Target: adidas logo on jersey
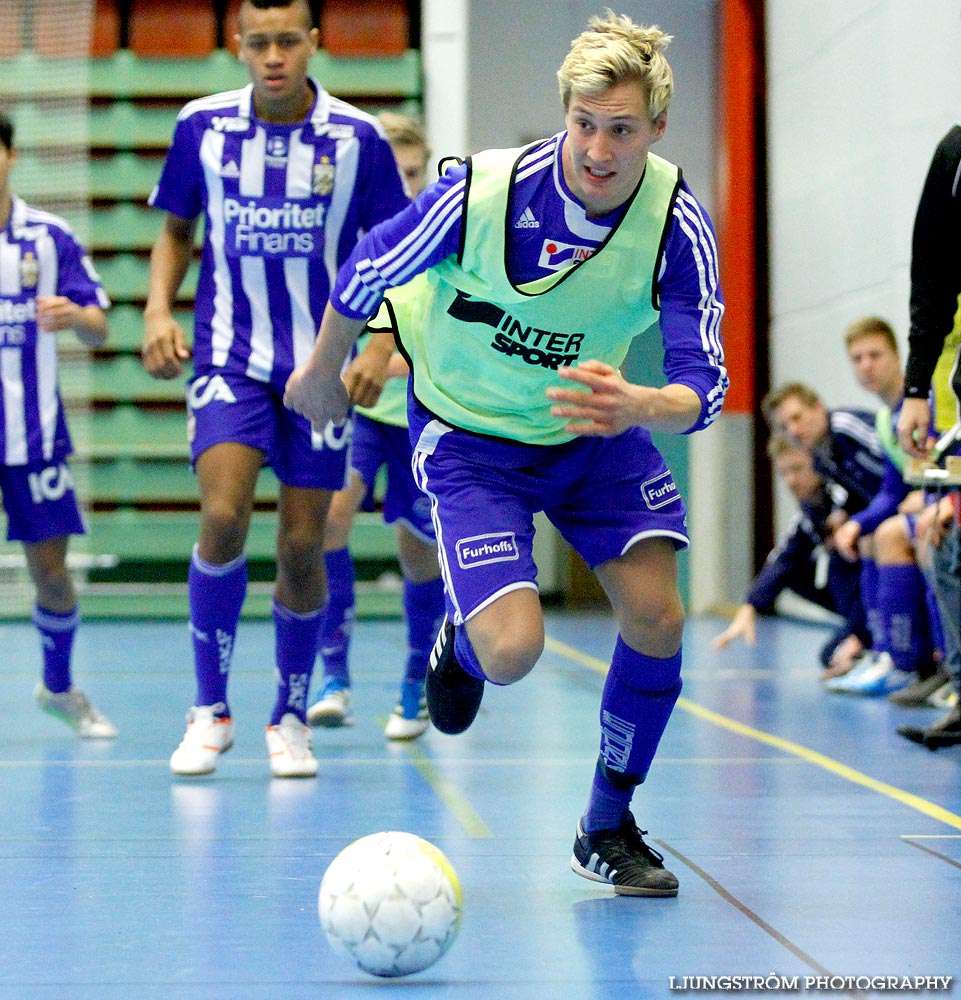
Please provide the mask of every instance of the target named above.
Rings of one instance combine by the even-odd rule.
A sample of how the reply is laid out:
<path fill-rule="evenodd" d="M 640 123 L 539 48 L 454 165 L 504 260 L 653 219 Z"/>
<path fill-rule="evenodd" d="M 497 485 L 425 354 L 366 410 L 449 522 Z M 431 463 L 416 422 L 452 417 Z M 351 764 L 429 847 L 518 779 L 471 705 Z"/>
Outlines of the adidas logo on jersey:
<path fill-rule="evenodd" d="M 540 229 L 540 222 L 535 218 L 529 206 L 524 209 L 524 210 L 514 227 L 520 229 Z"/>

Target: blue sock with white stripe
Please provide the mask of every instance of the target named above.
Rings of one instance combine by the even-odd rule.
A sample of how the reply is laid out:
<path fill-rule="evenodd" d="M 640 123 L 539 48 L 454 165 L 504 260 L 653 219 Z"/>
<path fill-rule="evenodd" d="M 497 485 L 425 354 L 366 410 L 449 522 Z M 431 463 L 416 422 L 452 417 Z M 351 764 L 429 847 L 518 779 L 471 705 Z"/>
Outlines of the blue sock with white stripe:
<path fill-rule="evenodd" d="M 275 598 L 272 604 L 272 611 L 275 628 L 275 652 L 276 658 L 277 696 L 269 724 L 278 726 L 284 714 L 292 711 L 302 722 L 306 722 L 306 700 L 315 660 L 318 638 L 324 615 L 324 607 L 304 614 L 294 612 L 279 603 Z"/>
<path fill-rule="evenodd" d="M 872 648 L 876 650 L 884 649 L 886 638 L 886 631 L 884 618 L 879 605 L 878 580 L 878 568 L 873 558 L 862 557 L 860 574 L 861 594 L 862 603 L 865 611 L 866 624 L 872 640 Z"/>
<path fill-rule="evenodd" d="M 431 651 L 445 611 L 444 588 L 441 578 L 421 583 L 405 580 L 403 590 L 403 607 L 407 627 L 408 655 L 405 672 L 405 681 L 422 682 L 425 678 Z"/>
<path fill-rule="evenodd" d="M 635 787 L 645 779 L 660 740 L 681 690 L 681 651 L 668 658 L 649 657 L 632 649 L 618 636 L 601 703 L 601 751 L 593 782 L 589 803 L 583 819 L 583 829 L 588 833 L 618 827 L 631 801 Z"/>
<path fill-rule="evenodd" d="M 923 661 L 930 659 L 930 648 L 926 622 L 924 587 L 923 577 L 917 566 L 912 564 L 882 564 L 877 567 L 879 609 L 886 626 L 885 651 L 889 653 L 898 669 L 907 672 L 913 671 Z"/>
<path fill-rule="evenodd" d="M 325 552 L 324 557 L 328 591 L 328 602 L 319 635 L 319 649 L 323 661 L 325 678 L 335 681 L 339 687 L 350 687 L 349 662 L 350 639 L 355 612 L 355 572 L 349 549 L 345 548 Z"/>
<path fill-rule="evenodd" d="M 220 566 L 206 563 L 200 556 L 195 545 L 188 573 L 188 588 L 190 612 L 190 630 L 192 635 L 197 686 L 197 706 L 223 705 L 218 714 L 229 717 L 227 703 L 227 684 L 238 624 L 247 589 L 247 558 L 242 554 L 230 563 Z"/>
<path fill-rule="evenodd" d="M 78 606 L 65 613 L 47 610 L 37 605 L 34 610 L 33 623 L 39 633 L 43 655 L 43 682 L 46 688 L 53 693 L 63 693 L 71 687 L 71 662 L 73 642 L 80 619 Z"/>

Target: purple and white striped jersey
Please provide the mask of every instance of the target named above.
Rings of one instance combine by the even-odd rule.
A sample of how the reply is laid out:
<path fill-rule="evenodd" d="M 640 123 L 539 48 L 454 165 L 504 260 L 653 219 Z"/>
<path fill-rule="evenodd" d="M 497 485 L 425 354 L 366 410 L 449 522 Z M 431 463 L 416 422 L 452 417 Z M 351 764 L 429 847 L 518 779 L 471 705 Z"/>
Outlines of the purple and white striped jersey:
<path fill-rule="evenodd" d="M 659 323 L 665 352 L 664 369 L 668 382 L 687 385 L 703 399 L 702 418 L 691 430 L 697 430 L 716 419 L 728 384 L 719 327 L 724 308 L 719 286 L 716 240 L 709 216 L 682 180 L 669 222 L 655 289 L 660 311 Z M 398 215 L 364 236 L 338 275 L 330 301 L 340 314 L 360 320 L 375 314 L 386 288 L 407 283 L 413 276 L 460 252 L 469 169 L 463 164 L 452 168 Z M 592 255 L 627 211 L 627 204 L 604 218 L 588 218 L 583 206 L 571 193 L 564 179 L 561 157 L 566 131 L 529 147 L 517 163 L 507 225 L 507 272 L 515 286 L 551 274 Z"/>
<path fill-rule="evenodd" d="M 36 297 L 60 295 L 83 307 L 93 305 L 106 309 L 111 305 L 91 262 L 65 220 L 29 205 L 14 195 L 9 223 L 0 234 L 0 417 L 0 450 L 3 465 L 18 466 L 61 459 L 72 451 L 58 384 L 57 361 L 57 333 L 38 330 Z"/>
<path fill-rule="evenodd" d="M 186 219 L 205 215 L 205 233 L 195 309 L 194 362 L 197 370 L 222 367 L 282 387 L 293 368 L 309 357 L 337 269 L 347 258 L 360 235 L 405 207 L 409 201 L 385 134 L 376 119 L 335 98 L 311 80 L 317 97 L 305 121 L 286 125 L 261 122 L 255 117 L 251 86 L 192 101 L 181 110 L 159 183 L 150 196 L 150 204 Z"/>

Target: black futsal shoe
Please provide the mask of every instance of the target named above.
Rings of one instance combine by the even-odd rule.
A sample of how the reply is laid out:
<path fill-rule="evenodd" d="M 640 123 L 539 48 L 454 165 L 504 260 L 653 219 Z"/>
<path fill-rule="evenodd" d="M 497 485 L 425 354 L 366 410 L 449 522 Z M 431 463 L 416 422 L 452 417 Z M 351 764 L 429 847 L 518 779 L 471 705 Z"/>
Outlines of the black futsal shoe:
<path fill-rule="evenodd" d="M 933 751 L 943 747 L 961 744 L 961 707 L 957 707 L 932 725 L 924 728 L 908 726 L 901 726 L 896 730 L 900 735 Z"/>
<path fill-rule="evenodd" d="M 678 895 L 678 881 L 674 874 L 664 868 L 662 855 L 644 842 L 643 835 L 646 831 L 639 830 L 631 813 L 627 812 L 619 828 L 598 831 L 592 834 L 586 834 L 579 820 L 571 864 L 572 871 L 587 879 L 612 885 L 616 894 L 653 897 L 673 897 Z"/>
<path fill-rule="evenodd" d="M 446 615 L 431 653 L 425 683 L 425 695 L 431 722 L 442 733 L 454 735 L 464 732 L 473 722 L 477 714 L 483 697 L 485 682 L 466 672 L 457 661 L 454 652 L 455 629 Z"/>

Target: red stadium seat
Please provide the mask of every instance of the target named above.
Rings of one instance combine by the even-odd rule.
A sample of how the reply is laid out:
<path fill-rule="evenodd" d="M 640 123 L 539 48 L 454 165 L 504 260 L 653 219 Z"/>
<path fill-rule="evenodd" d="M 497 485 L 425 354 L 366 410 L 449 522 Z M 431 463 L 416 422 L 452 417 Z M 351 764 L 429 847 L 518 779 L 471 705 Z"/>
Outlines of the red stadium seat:
<path fill-rule="evenodd" d="M 403 55 L 408 46 L 409 32 L 409 13 L 404 0 L 324 0 L 321 16 L 321 43 L 332 56 L 343 58 L 378 57 L 395 57 Z"/>
<path fill-rule="evenodd" d="M 110 56 L 118 50 L 120 37 L 120 17 L 116 0 L 96 0 L 90 52 L 91 56 L 99 58 Z"/>
<path fill-rule="evenodd" d="M 4 0 L 0 5 L 0 58 L 10 57 L 19 53 L 22 47 L 23 13 L 24 4 L 22 0 Z"/>
<path fill-rule="evenodd" d="M 139 56 L 151 58 L 188 58 L 208 56 L 216 47 L 216 21 L 213 4 L 186 0 L 133 0 L 130 16 L 130 48 Z"/>
<path fill-rule="evenodd" d="M 236 55 L 238 49 L 235 38 L 239 30 L 239 9 L 241 4 L 241 0 L 230 0 L 226 8 L 223 25 L 223 45 Z"/>

